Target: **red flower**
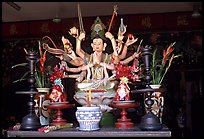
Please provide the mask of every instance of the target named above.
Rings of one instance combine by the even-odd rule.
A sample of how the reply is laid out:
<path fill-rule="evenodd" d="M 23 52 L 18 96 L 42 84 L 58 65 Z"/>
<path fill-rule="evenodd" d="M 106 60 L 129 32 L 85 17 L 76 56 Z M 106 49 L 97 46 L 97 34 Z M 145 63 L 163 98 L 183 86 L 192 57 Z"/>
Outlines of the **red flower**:
<path fill-rule="evenodd" d="M 173 49 L 171 46 L 168 50 L 167 48 L 167 52 L 170 53 L 174 50 Z"/>
<path fill-rule="evenodd" d="M 163 50 L 163 56 L 167 55 L 166 54 L 166 50 Z"/>
<path fill-rule="evenodd" d="M 44 64 L 46 60 L 46 50 L 41 57 L 40 60 L 40 72 L 44 72 Z"/>
<path fill-rule="evenodd" d="M 162 64 L 165 65 L 167 60 L 165 59 L 163 59 Z"/>

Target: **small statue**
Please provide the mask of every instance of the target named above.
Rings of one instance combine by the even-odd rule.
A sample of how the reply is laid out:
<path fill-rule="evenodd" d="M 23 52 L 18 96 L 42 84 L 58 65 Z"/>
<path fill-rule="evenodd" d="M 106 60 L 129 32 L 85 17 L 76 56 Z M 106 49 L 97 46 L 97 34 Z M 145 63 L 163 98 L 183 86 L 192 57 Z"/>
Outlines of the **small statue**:
<path fill-rule="evenodd" d="M 51 103 L 56 102 L 67 102 L 67 98 L 65 93 L 64 92 L 64 87 L 61 82 L 61 78 L 63 78 L 65 69 L 66 68 L 62 67 L 59 70 L 57 64 L 54 68 L 54 72 L 51 76 L 50 74 L 51 77 L 50 78 L 51 81 L 54 81 L 54 84 L 51 92 L 49 96 L 50 100 L 51 98 Z"/>
<path fill-rule="evenodd" d="M 120 78 L 120 84 L 118 85 L 118 89 L 116 91 L 115 101 L 129 101 L 130 99 L 129 92 L 130 94 L 130 89 L 127 83 L 128 83 L 128 78 L 123 76 L 123 77 Z"/>

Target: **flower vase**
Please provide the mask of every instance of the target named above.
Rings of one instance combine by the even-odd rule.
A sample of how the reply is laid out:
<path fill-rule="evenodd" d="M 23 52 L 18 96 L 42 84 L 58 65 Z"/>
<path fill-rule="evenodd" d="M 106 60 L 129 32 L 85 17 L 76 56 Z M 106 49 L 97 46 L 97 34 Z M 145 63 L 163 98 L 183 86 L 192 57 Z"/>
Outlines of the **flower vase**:
<path fill-rule="evenodd" d="M 153 92 L 151 97 L 154 102 L 152 106 L 152 110 L 153 114 L 155 114 L 159 119 L 161 124 L 162 122 L 163 108 L 164 102 L 164 98 L 162 92 L 158 91 L 155 91 Z M 155 85 L 151 85 L 149 86 L 153 89 L 158 89 L 162 86 L 159 84 Z"/>
<path fill-rule="evenodd" d="M 35 95 L 34 100 L 36 103 L 35 108 L 35 112 L 38 117 L 39 117 L 41 125 L 44 126 L 49 125 L 50 119 L 50 113 L 48 108 L 46 108 L 46 104 L 47 106 L 50 102 L 49 95 L 50 88 L 37 88 L 38 92 L 39 93 Z"/>
<path fill-rule="evenodd" d="M 101 107 L 87 107 L 83 106 L 85 107 L 77 107 L 77 110 L 75 114 L 77 120 L 79 124 L 79 130 L 86 131 L 93 131 L 98 130 L 100 129 L 99 124 L 102 116 L 102 112 L 100 108 Z"/>
<path fill-rule="evenodd" d="M 153 89 L 158 89 L 162 86 L 159 84 L 153 84 L 149 86 Z"/>

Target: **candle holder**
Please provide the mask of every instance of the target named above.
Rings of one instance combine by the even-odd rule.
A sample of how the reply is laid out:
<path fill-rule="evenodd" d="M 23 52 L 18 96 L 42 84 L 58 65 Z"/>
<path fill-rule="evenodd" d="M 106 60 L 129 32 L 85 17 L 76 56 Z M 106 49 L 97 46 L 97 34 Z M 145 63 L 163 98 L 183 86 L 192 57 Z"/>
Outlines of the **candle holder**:
<path fill-rule="evenodd" d="M 129 108 L 135 108 L 139 106 L 139 104 L 134 102 L 134 100 L 130 101 L 132 100 L 128 101 L 114 101 L 114 103 L 110 104 L 110 106 L 118 109 L 122 109 L 121 114 L 120 112 L 121 118 L 118 118 L 116 123 L 115 124 L 115 128 L 122 129 L 134 128 L 134 124 L 131 120 L 131 119 L 128 118 L 127 115 L 128 114 L 126 110 Z"/>
<path fill-rule="evenodd" d="M 51 125 L 55 126 L 60 125 L 66 125 L 67 123 L 66 119 L 63 119 L 63 116 L 62 109 L 68 108 L 72 108 L 70 107 L 74 106 L 74 104 L 70 104 L 67 102 L 55 102 L 57 103 L 53 103 L 49 105 L 47 105 L 47 108 L 51 109 L 55 109 L 57 110 L 56 117 L 57 115 L 56 119 L 52 120 L 52 121 Z"/>
<path fill-rule="evenodd" d="M 142 50 L 142 54 L 145 68 L 145 79 L 144 77 L 146 88 L 144 89 L 134 90 L 130 92 L 145 93 L 143 94 L 147 97 L 144 102 L 145 103 L 147 107 L 147 111 L 145 115 L 142 118 L 139 126 L 141 130 L 149 130 L 151 131 L 156 130 L 160 130 L 162 127 L 161 122 L 160 124 L 159 118 L 155 115 L 153 113 L 151 110 L 152 110 L 152 106 L 154 102 L 152 99 L 152 94 L 155 90 L 150 87 L 150 82 L 152 78 L 150 72 L 150 59 L 152 55 L 151 50 L 151 46 L 146 45 Z"/>
<path fill-rule="evenodd" d="M 37 58 L 37 53 L 34 51 L 28 51 L 28 53 L 26 55 L 26 59 L 28 60 L 29 64 L 29 68 L 30 78 L 28 78 L 28 82 L 30 85 L 30 90 L 28 91 L 19 91 L 15 93 L 20 94 L 26 94 L 30 96 L 29 103 L 28 101 L 29 110 L 29 114 L 23 117 L 21 125 L 20 130 L 36 130 L 41 127 L 40 121 L 36 114 L 35 113 L 34 109 L 35 103 L 34 98 L 34 94 L 35 94 L 39 93 L 35 90 L 34 85 L 36 81 L 34 75 L 34 71 Z"/>

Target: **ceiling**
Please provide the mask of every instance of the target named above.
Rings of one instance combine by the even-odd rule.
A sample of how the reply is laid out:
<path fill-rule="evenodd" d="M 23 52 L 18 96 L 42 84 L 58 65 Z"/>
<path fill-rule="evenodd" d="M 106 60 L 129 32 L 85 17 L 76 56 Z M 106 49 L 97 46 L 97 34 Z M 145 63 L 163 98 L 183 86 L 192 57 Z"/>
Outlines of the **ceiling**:
<path fill-rule="evenodd" d="M 118 9 L 117 12 L 119 15 L 128 14 L 137 14 L 156 13 L 177 12 L 188 11 L 192 11 L 193 9 L 193 5 L 195 2 L 15 2 L 21 9 L 19 11 L 15 9 L 9 5 L 5 2 L 2 2 L 2 22 L 13 22 L 24 21 L 39 20 L 43 20 L 52 19 L 56 17 L 63 18 L 70 18 L 77 17 L 77 4 L 80 3 L 82 17 L 99 16 L 113 15 L 112 14 L 114 5 L 117 5 Z M 202 10 L 202 3 L 200 2 L 196 2 L 199 5 L 200 10 Z"/>

